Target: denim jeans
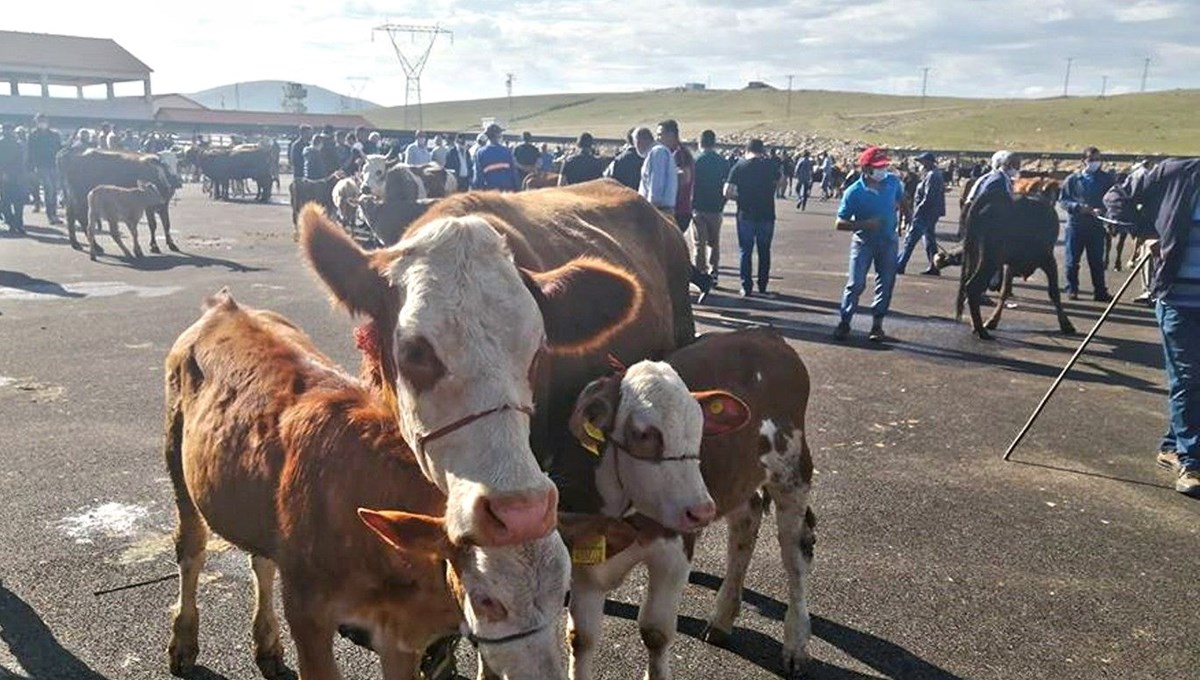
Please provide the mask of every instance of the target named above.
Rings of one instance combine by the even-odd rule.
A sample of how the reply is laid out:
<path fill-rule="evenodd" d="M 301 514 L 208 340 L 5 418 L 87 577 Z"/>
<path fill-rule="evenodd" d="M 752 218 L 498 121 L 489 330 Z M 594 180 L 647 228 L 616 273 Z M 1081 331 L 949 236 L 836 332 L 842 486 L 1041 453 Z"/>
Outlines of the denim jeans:
<path fill-rule="evenodd" d="M 876 272 L 872 315 L 878 320 L 887 314 L 895 282 L 899 242 L 895 232 L 877 230 L 873 232 L 863 231 L 855 232 L 851 241 L 848 278 L 840 306 L 841 321 L 849 323 L 857 309 L 859 297 L 865 289 L 868 270 L 873 264 Z"/>
<path fill-rule="evenodd" d="M 1179 455 L 1181 467 L 1200 472 L 1200 308 L 1173 306 L 1160 300 L 1156 307 L 1156 315 L 1162 332 L 1168 393 L 1168 425 L 1164 443 L 1174 442 L 1174 449 Z"/>
<path fill-rule="evenodd" d="M 769 282 L 770 264 L 770 251 L 775 225 L 774 220 L 754 220 L 738 215 L 736 225 L 740 259 L 739 269 L 742 288 L 745 291 L 751 291 L 753 282 L 751 271 L 753 253 L 757 248 L 758 258 L 757 280 L 760 291 L 765 291 Z"/>
<path fill-rule="evenodd" d="M 1079 271 L 1081 263 L 1081 257 L 1085 252 L 1091 276 L 1094 294 L 1099 295 L 1107 292 L 1105 281 L 1103 260 L 1105 241 L 1105 233 L 1103 228 L 1097 224 L 1068 224 L 1065 233 L 1065 263 L 1067 290 L 1078 293 L 1079 287 Z"/>
<path fill-rule="evenodd" d="M 56 168 L 38 168 L 35 172 L 36 179 L 44 193 L 44 199 L 46 207 L 46 215 L 51 220 L 57 220 L 57 198 L 58 188 L 57 173 Z"/>
<path fill-rule="evenodd" d="M 915 217 L 905 239 L 905 243 L 898 259 L 897 273 L 905 272 L 906 266 L 919 239 L 924 238 L 926 254 L 931 266 L 937 251 L 936 236 L 935 231 L 938 218 Z"/>
<path fill-rule="evenodd" d="M 797 204 L 801 209 L 805 211 L 810 194 L 812 184 L 811 180 L 805 180 L 801 179 L 796 181 Z"/>

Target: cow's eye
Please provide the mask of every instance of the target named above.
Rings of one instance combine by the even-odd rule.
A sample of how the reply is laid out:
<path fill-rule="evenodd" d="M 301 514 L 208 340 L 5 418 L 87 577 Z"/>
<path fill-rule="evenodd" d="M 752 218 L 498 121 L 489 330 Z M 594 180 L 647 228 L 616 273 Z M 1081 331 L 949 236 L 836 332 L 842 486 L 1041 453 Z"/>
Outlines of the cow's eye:
<path fill-rule="evenodd" d="M 397 347 L 396 353 L 399 372 L 404 379 L 411 385 L 416 392 L 422 392 L 431 388 L 437 383 L 446 372 L 445 366 L 438 357 L 436 352 L 430 343 L 423 337 L 417 337 L 401 340 Z"/>

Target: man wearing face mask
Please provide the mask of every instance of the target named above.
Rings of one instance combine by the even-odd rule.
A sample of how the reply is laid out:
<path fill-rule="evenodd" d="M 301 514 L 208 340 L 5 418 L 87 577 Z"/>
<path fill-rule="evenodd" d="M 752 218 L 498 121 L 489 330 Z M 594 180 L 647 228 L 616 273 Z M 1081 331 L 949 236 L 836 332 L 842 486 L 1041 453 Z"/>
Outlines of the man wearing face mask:
<path fill-rule="evenodd" d="M 862 175 L 844 193 L 837 215 L 836 228 L 840 231 L 852 231 L 848 279 L 840 306 L 840 321 L 833 335 L 835 340 L 844 341 L 849 337 L 851 321 L 858 306 L 858 300 L 866 285 L 867 270 L 873 265 L 875 269 L 875 295 L 872 308 L 873 322 L 868 338 L 872 342 L 881 342 L 887 339 L 882 324 L 888 310 L 895 282 L 899 243 L 897 230 L 898 212 L 903 196 L 903 187 L 898 177 L 888 171 L 890 160 L 881 148 L 869 146 L 857 159 Z"/>
<path fill-rule="evenodd" d="M 1068 177 L 1063 186 L 1059 204 L 1068 215 L 1065 236 L 1065 262 L 1068 297 L 1072 300 L 1078 300 L 1080 257 L 1085 251 L 1092 280 L 1094 299 L 1099 302 L 1108 302 L 1112 299 L 1105 285 L 1103 256 L 1105 244 L 1105 229 L 1098 217 L 1104 214 L 1103 196 L 1115 182 L 1113 175 L 1101 169 L 1101 154 L 1096 147 L 1088 147 L 1084 153 L 1082 169 Z"/>

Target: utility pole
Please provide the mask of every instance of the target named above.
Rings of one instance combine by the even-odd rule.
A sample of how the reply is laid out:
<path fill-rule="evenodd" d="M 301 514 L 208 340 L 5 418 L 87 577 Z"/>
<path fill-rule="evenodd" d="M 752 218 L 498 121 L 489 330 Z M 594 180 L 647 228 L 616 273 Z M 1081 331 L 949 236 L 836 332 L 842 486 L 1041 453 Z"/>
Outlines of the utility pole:
<path fill-rule="evenodd" d="M 1108 77 L 1107 75 L 1102 75 L 1102 85 L 1100 93 L 1100 98 L 1103 99 L 1106 94 L 1106 89 Z"/>
<path fill-rule="evenodd" d="M 928 75 L 931 68 L 927 66 L 922 68 L 923 74 L 922 78 L 921 99 L 921 108 L 925 108 Z"/>
<path fill-rule="evenodd" d="M 508 111 L 508 121 L 510 124 L 513 118 L 512 97 L 514 74 L 510 72 L 511 73 L 506 73 L 506 87 Z"/>
<path fill-rule="evenodd" d="M 790 74 L 786 76 L 788 82 L 786 112 L 786 118 L 790 120 L 791 116 L 792 90 L 794 75 Z"/>
<path fill-rule="evenodd" d="M 423 128 L 423 116 L 420 80 L 434 44 L 438 36 L 442 34 L 449 35 L 452 43 L 454 33 L 437 25 L 402 25 L 389 23 L 376 27 L 372 30 L 372 41 L 376 32 L 381 31 L 387 34 L 406 77 L 404 120 L 405 129 L 409 127 L 409 104 L 411 95 L 415 95 L 417 110 L 417 128 Z M 422 51 L 416 51 L 411 59 L 405 55 L 396 39 L 397 35 L 409 35 L 412 43 L 416 44 L 417 36 L 427 36 L 428 42 Z"/>
<path fill-rule="evenodd" d="M 1066 61 L 1066 72 L 1064 82 L 1063 96 L 1064 98 L 1068 97 L 1068 93 L 1071 69 L 1072 64 L 1075 59 L 1072 57 L 1068 57 Z"/>
<path fill-rule="evenodd" d="M 369 76 L 347 76 L 346 79 L 350 85 L 351 95 L 354 100 L 353 107 L 347 107 L 353 110 L 362 110 L 362 93 L 366 85 L 371 79 Z"/>
<path fill-rule="evenodd" d="M 1150 56 L 1144 59 L 1144 63 L 1143 70 L 1141 80 L 1141 86 L 1140 91 L 1144 93 L 1146 91 L 1148 72 L 1149 67 L 1151 60 Z"/>

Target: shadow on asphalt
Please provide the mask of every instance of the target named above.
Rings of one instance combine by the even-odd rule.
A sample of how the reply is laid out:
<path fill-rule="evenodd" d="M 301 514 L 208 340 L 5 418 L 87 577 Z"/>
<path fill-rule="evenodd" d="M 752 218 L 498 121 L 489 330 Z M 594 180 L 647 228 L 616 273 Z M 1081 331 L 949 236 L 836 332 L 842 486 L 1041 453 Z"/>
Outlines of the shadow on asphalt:
<path fill-rule="evenodd" d="M 904 648 L 870 634 L 850 628 L 818 616 L 811 616 L 813 634 L 881 674 L 897 679 L 960 680 L 957 676 L 917 657 Z M 781 665 L 782 646 L 779 641 L 751 629 L 735 626 L 729 651 L 778 677 L 789 677 Z M 876 676 L 863 674 L 814 659 L 801 676 L 815 680 L 873 680 Z M 782 623 L 786 613 L 786 604 L 748 589 L 743 589 L 743 601 L 762 615 Z M 702 641 L 706 622 L 690 616 L 678 616 L 677 628 L 679 633 Z M 604 613 L 636 622 L 638 614 L 638 606 L 606 599 Z M 694 571 L 689 576 L 690 583 L 716 591 L 722 580 L 711 574 Z"/>
<path fill-rule="evenodd" d="M 69 243 L 66 233 L 65 226 L 60 230 L 34 226 L 26 224 L 24 228 L 26 233 L 22 235 L 7 229 L 0 232 L 0 238 L 24 239 L 29 239 L 41 243 L 57 245 L 65 245 Z"/>
<path fill-rule="evenodd" d="M 20 668 L 12 669 L 0 665 L 0 680 L 23 680 L 27 678 L 65 680 L 105 680 L 104 676 L 98 673 L 61 646 L 53 634 L 33 608 L 5 587 L 0 584 L 0 642 L 4 643 Z"/>
<path fill-rule="evenodd" d="M 14 288 L 43 295 L 49 295 L 66 298 L 83 298 L 86 294 L 69 291 L 63 288 L 61 284 L 48 280 L 31 277 L 23 273 L 4 270 L 0 270 L 0 287 Z"/>
<path fill-rule="evenodd" d="M 180 252 L 158 255 L 148 255 L 140 259 L 117 256 L 109 258 L 114 264 L 141 271 L 165 271 L 185 266 L 198 268 L 217 267 L 223 267 L 232 272 L 241 273 L 267 271 L 266 267 L 255 267 L 242 264 L 236 261 L 193 254 Z"/>
<path fill-rule="evenodd" d="M 1009 459 L 1012 463 L 1051 470 L 1061 472 L 1086 476 L 1137 485 L 1174 491 L 1173 485 L 1155 483 L 1139 480 L 1120 477 L 1089 471 L 1067 468 L 1049 464 L 1013 459 Z"/>

